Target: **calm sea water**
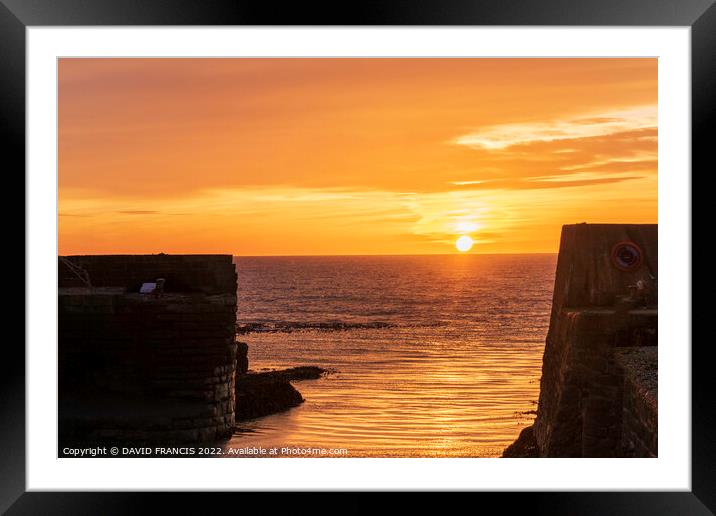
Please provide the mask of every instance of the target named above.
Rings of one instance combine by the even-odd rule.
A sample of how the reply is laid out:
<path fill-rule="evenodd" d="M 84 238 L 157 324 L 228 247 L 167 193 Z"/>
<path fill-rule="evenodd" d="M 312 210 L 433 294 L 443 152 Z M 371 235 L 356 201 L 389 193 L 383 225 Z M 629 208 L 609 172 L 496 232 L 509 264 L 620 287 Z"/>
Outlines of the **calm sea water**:
<path fill-rule="evenodd" d="M 497 457 L 532 420 L 539 393 L 542 355 L 549 317 L 556 255 L 448 255 L 442 256 L 380 257 L 282 257 L 236 258 L 239 289 L 238 321 L 247 329 L 239 338 L 249 344 L 250 369 L 260 370 L 313 364 L 334 371 L 321 379 L 294 383 L 307 402 L 286 412 L 242 423 L 243 432 L 235 435 L 228 447 L 346 449 L 349 457 Z"/>

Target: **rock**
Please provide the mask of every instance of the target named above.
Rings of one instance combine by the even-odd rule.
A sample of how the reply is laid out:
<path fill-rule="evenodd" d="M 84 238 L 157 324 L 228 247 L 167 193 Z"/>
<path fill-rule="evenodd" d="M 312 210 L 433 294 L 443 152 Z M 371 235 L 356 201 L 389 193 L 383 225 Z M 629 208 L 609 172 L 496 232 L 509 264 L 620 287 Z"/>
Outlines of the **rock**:
<path fill-rule="evenodd" d="M 263 372 L 261 374 L 268 378 L 282 379 L 288 381 L 297 381 L 311 379 L 318 379 L 323 375 L 328 373 L 328 371 L 316 366 L 300 366 L 287 369 Z"/>
<path fill-rule="evenodd" d="M 289 383 L 288 379 L 271 373 L 250 373 L 238 375 L 236 381 L 236 420 L 238 421 L 260 417 L 283 411 L 301 404 L 304 400 L 300 393 Z"/>
<path fill-rule="evenodd" d="M 246 343 L 237 341 L 237 371 L 235 387 L 235 407 L 236 421 L 240 421 L 264 416 L 283 411 L 301 404 L 304 400 L 300 393 L 289 382 L 310 379 L 318 379 L 328 371 L 315 366 L 304 366 L 265 372 L 248 372 L 248 347 Z"/>
<path fill-rule="evenodd" d="M 538 449 L 532 425 L 522 430 L 516 441 L 507 447 L 503 452 L 502 457 L 505 458 L 538 458 Z"/>
<path fill-rule="evenodd" d="M 248 344 L 246 343 L 237 341 L 237 374 L 243 374 L 247 372 L 249 364 L 248 359 Z"/>

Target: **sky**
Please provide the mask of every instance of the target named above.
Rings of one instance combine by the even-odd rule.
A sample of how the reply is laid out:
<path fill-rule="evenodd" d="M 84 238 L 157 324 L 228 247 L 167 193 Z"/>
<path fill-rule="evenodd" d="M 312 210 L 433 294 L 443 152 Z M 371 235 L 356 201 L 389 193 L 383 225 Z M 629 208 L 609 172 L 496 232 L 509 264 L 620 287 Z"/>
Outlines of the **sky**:
<path fill-rule="evenodd" d="M 421 59 L 269 59 L 63 59 L 59 60 L 58 235 L 60 254 L 179 253 L 221 253 L 247 255 L 454 254 L 456 238 L 467 234 L 474 242 L 471 253 L 557 253 L 563 223 L 657 223 L 657 59 L 608 59 Z"/>

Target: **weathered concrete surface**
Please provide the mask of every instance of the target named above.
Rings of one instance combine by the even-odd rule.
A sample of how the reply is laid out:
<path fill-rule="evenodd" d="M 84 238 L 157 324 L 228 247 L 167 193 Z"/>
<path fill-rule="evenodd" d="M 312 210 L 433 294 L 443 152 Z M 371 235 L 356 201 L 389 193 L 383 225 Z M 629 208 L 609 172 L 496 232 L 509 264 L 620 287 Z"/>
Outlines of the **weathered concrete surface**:
<path fill-rule="evenodd" d="M 642 347 L 617 350 L 615 362 L 624 377 L 621 447 L 625 456 L 630 457 L 658 457 L 658 384 L 657 371 L 658 349 L 653 347 Z"/>
<path fill-rule="evenodd" d="M 658 344 L 657 323 L 657 225 L 599 225 L 577 224 L 563 228 L 556 274 L 551 317 L 544 355 L 537 417 L 532 430 L 538 457 L 606 457 L 634 455 L 648 456 L 648 443 L 656 442 L 657 427 L 644 421 L 656 421 L 656 404 L 636 406 L 641 398 L 631 393 L 632 386 L 625 374 L 625 368 L 617 363 L 617 348 L 654 347 Z M 624 269 L 614 264 L 613 251 L 624 241 L 639 247 L 642 252 L 636 266 Z M 634 445 L 632 451 L 626 451 L 623 434 L 627 431 L 640 435 L 626 440 Z M 641 410 L 638 421 L 624 426 L 623 420 L 632 416 L 632 410 Z M 656 375 L 656 360 L 650 366 Z"/>
<path fill-rule="evenodd" d="M 120 287 L 129 292 L 138 292 L 142 282 L 151 282 L 158 278 L 165 278 L 165 292 L 217 294 L 236 294 L 236 274 L 231 255 L 176 255 L 159 254 L 155 255 L 86 255 L 66 256 L 58 261 L 58 288 L 83 287 L 88 286 L 67 265 L 64 259 L 87 272 L 93 287 Z"/>
<path fill-rule="evenodd" d="M 649 304 L 655 306 L 657 299 L 656 279 L 658 275 L 658 224 L 576 224 L 563 226 L 556 272 L 552 306 L 552 318 L 557 317 L 564 308 L 587 307 L 609 307 L 615 305 L 619 297 L 630 293 L 629 286 L 643 279 L 652 289 L 652 297 Z M 632 241 L 643 250 L 643 262 L 641 266 L 632 271 L 624 271 L 614 266 L 611 259 L 611 253 L 614 245 L 624 241 Z M 550 329 L 555 325 L 553 319 Z"/>
<path fill-rule="evenodd" d="M 564 310 L 557 319 L 555 330 L 550 332 L 549 351 L 545 351 L 537 418 L 535 422 L 535 432 L 541 456 L 556 457 L 608 457 L 620 455 L 622 400 L 624 385 L 623 371 L 615 367 L 614 350 L 619 346 L 632 346 L 638 343 L 656 343 L 657 313 L 651 309 L 637 309 L 624 312 L 602 309 Z"/>
<path fill-rule="evenodd" d="M 112 440 L 163 444 L 208 441 L 230 435 L 235 424 L 235 387 L 237 348 L 235 341 L 236 293 L 236 275 L 230 256 L 188 257 L 155 255 L 146 257 L 83 257 L 72 262 L 89 266 L 92 287 L 60 287 L 58 301 L 59 329 L 58 348 L 60 443 Z M 137 293 L 140 283 L 154 281 L 158 276 L 166 279 L 164 295 L 158 296 Z M 213 278 L 210 288 L 203 290 L 200 284 L 207 277 Z M 184 287 L 190 292 L 175 292 Z M 61 285 L 71 283 L 61 279 Z"/>

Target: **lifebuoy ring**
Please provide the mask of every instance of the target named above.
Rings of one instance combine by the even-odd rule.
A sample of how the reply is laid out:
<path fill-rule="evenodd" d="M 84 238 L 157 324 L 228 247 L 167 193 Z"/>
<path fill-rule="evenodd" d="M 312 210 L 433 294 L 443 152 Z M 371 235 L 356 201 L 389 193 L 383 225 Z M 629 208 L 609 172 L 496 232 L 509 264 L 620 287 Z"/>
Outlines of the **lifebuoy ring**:
<path fill-rule="evenodd" d="M 614 245 L 611 252 L 611 260 L 613 265 L 617 268 L 623 271 L 634 271 L 640 268 L 643 262 L 643 251 L 638 245 L 631 241 L 621 241 Z"/>

